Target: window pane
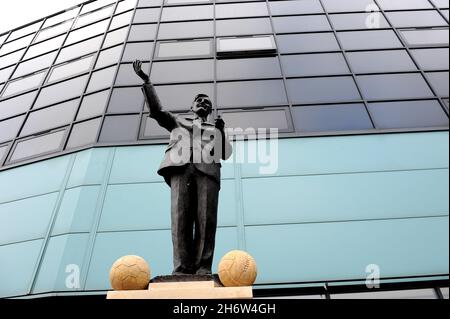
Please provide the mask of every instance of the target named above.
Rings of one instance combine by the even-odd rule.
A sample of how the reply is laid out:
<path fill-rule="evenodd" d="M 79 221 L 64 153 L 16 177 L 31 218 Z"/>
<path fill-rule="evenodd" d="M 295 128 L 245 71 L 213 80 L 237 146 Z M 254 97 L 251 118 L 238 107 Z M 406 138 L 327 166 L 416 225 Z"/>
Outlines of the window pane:
<path fill-rule="evenodd" d="M 137 113 L 142 111 L 144 102 L 144 96 L 141 87 L 134 87 L 132 88 L 114 88 L 112 96 L 109 105 L 108 109 L 108 113 L 130 113 L 134 112 Z"/>
<path fill-rule="evenodd" d="M 157 25 L 155 24 L 147 24 L 145 25 L 133 25 L 131 28 L 130 34 L 128 40 L 129 41 L 141 41 L 154 40 L 156 36 Z"/>
<path fill-rule="evenodd" d="M 113 30 L 119 28 L 119 27 L 128 26 L 130 23 L 133 16 L 134 11 L 130 11 L 113 17 L 109 30 Z"/>
<path fill-rule="evenodd" d="M 14 69 L 14 66 L 11 67 L 3 69 L 0 70 L 0 83 L 6 82 L 9 78 L 11 74 Z M 1 93 L 1 88 L 0 91 Z"/>
<path fill-rule="evenodd" d="M 102 118 L 99 118 L 80 123 L 74 125 L 66 148 L 68 149 L 87 145 L 95 143 L 97 138 L 97 134 L 99 130 L 101 123 Z"/>
<path fill-rule="evenodd" d="M 28 118 L 20 135 L 20 136 L 24 136 L 47 130 L 68 124 L 73 121 L 77 108 L 78 108 L 79 100 L 77 99 L 54 106 L 40 110 L 36 111 L 30 113 Z"/>
<path fill-rule="evenodd" d="M 245 79 L 260 78 L 274 78 L 281 77 L 281 73 L 280 64 L 277 58 L 272 57 L 270 58 L 236 59 L 226 60 L 217 60 L 217 76 L 219 80 Z"/>
<path fill-rule="evenodd" d="M 36 31 L 41 27 L 42 23 L 42 21 L 40 21 L 38 22 L 28 26 L 12 32 L 8 39 L 8 41 L 12 41 L 20 38 L 35 32 Z"/>
<path fill-rule="evenodd" d="M 0 121 L 0 143 L 2 143 L 13 139 L 16 137 L 19 130 L 23 122 L 25 116 L 20 116 L 8 120 L 2 121 Z"/>
<path fill-rule="evenodd" d="M 398 128 L 428 127 L 439 126 L 448 126 L 448 118 L 440 105 L 437 101 L 410 101 L 406 102 L 374 103 L 369 103 L 369 108 L 373 119 L 377 128 L 383 129 Z"/>
<path fill-rule="evenodd" d="M 153 8 L 149 9 L 137 9 L 134 18 L 133 23 L 143 23 L 158 22 L 160 14 L 161 9 L 159 8 Z"/>
<path fill-rule="evenodd" d="M 84 97 L 77 116 L 77 120 L 81 120 L 103 114 L 107 103 L 110 90 L 99 92 L 94 94 L 88 95 Z"/>
<path fill-rule="evenodd" d="M 48 81 L 49 83 L 63 79 L 89 70 L 93 60 L 93 55 L 85 58 L 68 63 L 53 68 L 50 74 Z"/>
<path fill-rule="evenodd" d="M 63 48 L 58 56 L 57 63 L 65 62 L 90 53 L 96 52 L 99 48 L 101 44 L 102 40 L 101 36 L 85 41 L 79 43 L 68 47 Z"/>
<path fill-rule="evenodd" d="M 83 6 L 83 8 L 81 12 L 82 14 L 84 13 L 98 9 L 114 2 L 116 2 L 116 0 L 98 0 L 87 4 Z"/>
<path fill-rule="evenodd" d="M 313 16 L 303 16 L 281 17 L 277 17 L 273 18 L 275 32 L 280 33 L 308 32 L 315 31 L 331 31 L 330 25 L 325 15 L 317 15 Z"/>
<path fill-rule="evenodd" d="M 185 111 L 189 110 L 196 95 L 202 93 L 208 95 L 214 101 L 214 88 L 213 84 L 190 84 L 188 85 L 180 85 L 160 86 L 156 86 L 155 88 L 162 104 L 164 109 L 169 110 L 176 110 Z"/>
<path fill-rule="evenodd" d="M 389 20 L 392 22 L 393 26 L 400 28 L 403 27 L 423 27 L 444 26 L 448 26 L 448 24 L 440 15 L 437 11 L 410 11 L 406 12 L 387 12 L 386 14 Z"/>
<path fill-rule="evenodd" d="M 35 138 L 23 140 L 18 142 L 10 159 L 11 162 L 21 160 L 51 152 L 54 152 L 60 149 L 63 139 L 65 135 L 65 131 L 59 131 L 40 136 Z"/>
<path fill-rule="evenodd" d="M 258 129 L 265 129 L 276 128 L 282 131 L 289 131 L 290 127 L 285 108 L 281 108 L 279 109 L 271 109 L 252 111 L 247 111 L 225 112 L 221 113 L 221 115 L 226 124 L 226 127 L 245 130 L 250 129 L 255 130 L 256 133 Z M 253 132 L 249 132 L 252 134 Z"/>
<path fill-rule="evenodd" d="M 197 6 L 175 7 L 164 7 L 162 14 L 161 20 L 162 22 L 173 21 L 195 20 L 208 19 L 213 19 L 213 5 L 204 5 L 202 6 Z"/>
<path fill-rule="evenodd" d="M 257 36 L 253 37 L 231 38 L 221 38 L 217 39 L 217 53 L 248 53 L 254 51 L 272 51 L 276 50 L 275 42 L 274 41 L 273 36 Z"/>
<path fill-rule="evenodd" d="M 139 0 L 138 5 L 138 7 L 143 7 L 160 6 L 162 4 L 164 0 Z"/>
<path fill-rule="evenodd" d="M 372 49 L 393 48 L 398 48 L 402 47 L 401 43 L 393 31 L 389 30 L 385 30 L 381 31 L 370 31 L 348 32 L 339 32 L 338 35 L 344 49 L 347 50 Z"/>
<path fill-rule="evenodd" d="M 391 99 L 429 97 L 433 94 L 420 74 L 392 74 L 390 75 L 382 75 L 360 76 L 356 77 L 364 95 L 368 99 Z"/>
<path fill-rule="evenodd" d="M 90 13 L 80 16 L 77 20 L 73 28 L 77 28 L 94 22 L 105 18 L 110 17 L 113 7 L 114 6 L 110 6 L 103 9 Z"/>
<path fill-rule="evenodd" d="M 100 53 L 96 64 L 96 68 L 100 68 L 111 65 L 111 64 L 115 64 L 119 62 L 121 54 L 122 54 L 123 46 L 122 45 L 118 46 L 117 46 L 110 49 L 104 50 Z"/>
<path fill-rule="evenodd" d="M 125 42 L 128 32 L 128 27 L 120 29 L 107 33 L 103 46 L 103 48 L 105 48 L 119 44 Z"/>
<path fill-rule="evenodd" d="M 319 1 L 320 0 L 302 0 L 300 1 L 269 1 L 269 5 L 271 10 L 271 14 L 275 16 L 278 15 L 305 14 L 312 13 L 323 13 L 323 9 Z"/>
<path fill-rule="evenodd" d="M 40 70 L 47 68 L 52 65 L 53 62 L 56 56 L 57 52 L 53 52 L 39 57 L 29 60 L 25 62 L 20 63 L 14 74 L 14 78 L 22 76 L 33 73 Z"/>
<path fill-rule="evenodd" d="M 411 51 L 414 58 L 418 63 L 421 69 L 428 70 L 444 70 L 449 69 L 449 49 L 422 49 L 418 50 L 413 50 Z"/>
<path fill-rule="evenodd" d="M 335 105 L 320 105 L 296 107 L 293 108 L 293 115 L 297 130 L 301 132 L 339 131 L 364 130 L 373 129 L 369 116 L 363 104 L 339 104 Z"/>
<path fill-rule="evenodd" d="M 75 8 L 75 9 L 70 10 L 55 16 L 47 19 L 43 26 L 44 27 L 48 27 L 59 23 L 67 20 L 71 19 L 76 16 L 79 11 L 79 8 Z"/>
<path fill-rule="evenodd" d="M 431 73 L 427 73 L 428 78 L 430 81 L 437 94 L 442 97 L 449 97 L 449 72 L 435 72 Z"/>
<path fill-rule="evenodd" d="M 128 115 L 124 116 L 106 116 L 102 129 L 99 141 L 102 142 L 123 142 L 136 141 L 137 139 L 140 122 L 140 115 Z"/>
<path fill-rule="evenodd" d="M 6 154 L 7 148 L 8 146 L 6 145 L 4 146 L 0 146 L 0 163 L 2 162 L 4 157 Z"/>
<path fill-rule="evenodd" d="M 81 28 L 74 31 L 71 31 L 66 41 L 66 45 L 74 43 L 91 37 L 99 34 L 104 33 L 108 25 L 109 20 L 105 20 L 86 27 Z"/>
<path fill-rule="evenodd" d="M 124 53 L 122 60 L 124 62 L 129 62 L 134 61 L 138 59 L 142 61 L 148 61 L 150 60 L 153 53 L 154 42 L 142 42 L 140 43 L 130 43 L 126 44 L 125 50 Z"/>
<path fill-rule="evenodd" d="M 11 42 L 5 43 L 4 43 L 0 50 L 0 55 L 5 55 L 11 52 L 27 47 L 30 43 L 34 37 L 34 33 L 33 35 L 27 36 L 23 38 Z"/>
<path fill-rule="evenodd" d="M 198 22 L 169 23 L 160 24 L 158 39 L 173 39 L 190 38 L 209 37 L 213 37 L 213 21 L 200 21 Z"/>
<path fill-rule="evenodd" d="M 216 5 L 216 19 L 226 18 L 241 17 L 266 16 L 268 16 L 268 9 L 266 3 L 262 3 L 251 3 L 229 4 L 220 4 Z"/>
<path fill-rule="evenodd" d="M 34 108 L 40 108 L 44 106 L 49 105 L 73 98 L 80 96 L 82 94 L 85 87 L 88 76 L 83 76 L 43 88 L 35 104 Z"/>
<path fill-rule="evenodd" d="M 354 12 L 358 11 L 362 12 L 366 12 L 368 8 L 372 10 L 378 7 L 375 4 L 372 0 L 322 0 L 325 8 L 328 12 Z"/>
<path fill-rule="evenodd" d="M 38 42 L 51 38 L 55 36 L 66 32 L 71 26 L 73 21 L 71 20 L 60 24 L 40 31 L 37 36 L 34 40 L 34 42 Z"/>
<path fill-rule="evenodd" d="M 257 106 L 284 105 L 287 104 L 287 100 L 282 80 L 269 80 L 267 81 L 232 82 L 226 83 L 218 83 L 218 101 L 219 107 L 234 107 Z"/>
<path fill-rule="evenodd" d="M 155 120 L 151 118 L 147 116 L 149 115 L 144 115 L 143 122 L 144 129 L 143 130 L 143 137 L 146 138 L 164 137 L 168 137 L 169 136 L 169 132 L 164 128 L 159 125 L 156 120 Z"/>
<path fill-rule="evenodd" d="M 102 70 L 93 72 L 87 89 L 86 92 L 91 92 L 106 88 L 108 88 L 112 85 L 114 78 L 116 72 L 117 66 L 113 66 Z"/>
<path fill-rule="evenodd" d="M 423 9 L 432 8 L 431 4 L 426 0 L 379 0 L 378 2 L 383 10 L 391 10 L 412 9 Z"/>
<path fill-rule="evenodd" d="M 239 35 L 249 35 L 268 34 L 272 33 L 272 27 L 269 18 L 259 18 L 257 19 L 249 19 L 227 20 L 220 20 L 216 21 L 216 32 L 218 36 Z"/>
<path fill-rule="evenodd" d="M 24 59 L 28 59 L 51 51 L 57 49 L 59 49 L 64 41 L 64 35 L 58 37 L 42 42 L 41 42 L 30 47 L 25 55 Z"/>
<path fill-rule="evenodd" d="M 381 12 L 373 12 L 369 13 L 364 13 L 342 14 L 333 14 L 329 16 L 333 26 L 337 30 L 367 29 L 389 28 L 389 24 Z"/>
<path fill-rule="evenodd" d="M 124 0 L 126 1 L 119 2 L 118 6 L 116 10 L 116 13 L 124 12 L 131 9 L 135 8 L 137 1 L 138 0 Z"/>
<path fill-rule="evenodd" d="M 429 30 L 402 30 L 400 31 L 406 42 L 411 46 L 449 46 L 449 29 L 443 30 Z"/>
<path fill-rule="evenodd" d="M 21 59 L 25 50 L 20 50 L 22 51 L 17 51 L 8 55 L 7 55 L 0 57 L 0 68 L 1 68 L 15 64 Z"/>
<path fill-rule="evenodd" d="M 190 60 L 188 61 L 158 62 L 152 64 L 151 80 L 153 83 L 196 82 L 205 82 L 214 80 L 214 60 Z"/>
<path fill-rule="evenodd" d="M 318 78 L 292 79 L 287 81 L 287 88 L 289 97 L 292 103 L 319 103 L 352 101 L 361 99 L 355 84 L 351 77 L 331 77 L 327 78 Z"/>
<path fill-rule="evenodd" d="M 25 112 L 29 110 L 37 94 L 37 91 L 25 94 L 6 100 L 0 101 L 0 120 Z"/>
<path fill-rule="evenodd" d="M 133 66 L 132 64 L 121 64 L 119 68 L 119 70 L 116 81 L 116 86 L 127 85 L 142 85 L 143 83 L 142 79 L 139 78 L 134 71 Z M 148 72 L 150 68 L 150 64 L 148 63 L 144 63 L 142 67 L 142 68 L 148 75 Z"/>
<path fill-rule="evenodd" d="M 2 97 L 4 98 L 20 92 L 26 91 L 36 87 L 39 86 L 42 82 L 44 78 L 45 74 L 45 72 L 41 72 L 36 74 L 25 77 L 8 83 L 3 93 Z"/>
<path fill-rule="evenodd" d="M 417 70 L 417 67 L 416 67 L 406 51 L 376 51 L 374 52 L 355 52 L 347 53 L 350 65 L 355 73 L 379 73 L 384 72 Z"/>
<path fill-rule="evenodd" d="M 339 46 L 333 33 L 321 33 L 319 34 L 307 34 L 285 35 L 278 35 L 278 41 L 279 49 L 281 53 L 299 53 L 306 52 L 329 51 L 340 51 Z"/>
<path fill-rule="evenodd" d="M 431 2 L 435 4 L 438 8 L 449 8 L 449 0 L 431 0 Z"/>
<path fill-rule="evenodd" d="M 157 52 L 157 57 L 160 58 L 176 57 L 199 56 L 207 56 L 211 55 L 211 40 L 198 40 L 196 41 L 191 41 L 169 42 L 162 42 L 158 43 Z"/>
<path fill-rule="evenodd" d="M 281 60 L 283 64 L 285 75 L 289 77 L 302 76 L 320 75 L 343 74 L 350 72 L 348 68 L 345 60 L 342 54 L 338 53 L 329 53 L 325 54 L 316 54 L 294 55 L 281 56 Z"/>

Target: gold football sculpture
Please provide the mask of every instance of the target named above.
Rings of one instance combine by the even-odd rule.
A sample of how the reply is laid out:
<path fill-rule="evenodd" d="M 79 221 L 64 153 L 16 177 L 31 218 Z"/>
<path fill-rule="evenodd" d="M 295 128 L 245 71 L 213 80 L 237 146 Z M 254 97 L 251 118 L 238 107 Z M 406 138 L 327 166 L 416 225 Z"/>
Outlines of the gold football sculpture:
<path fill-rule="evenodd" d="M 252 286 L 256 280 L 257 274 L 257 267 L 256 263 L 254 259 L 251 255 L 243 251 L 235 250 L 226 254 L 221 260 L 219 264 L 219 276 L 220 280 L 225 287 L 231 287 Z"/>
<path fill-rule="evenodd" d="M 109 276 L 110 276 L 110 284 L 114 290 L 136 290 L 147 289 L 151 276 L 150 268 L 148 264 L 142 257 L 133 255 L 125 256 L 120 258 L 112 265 Z"/>

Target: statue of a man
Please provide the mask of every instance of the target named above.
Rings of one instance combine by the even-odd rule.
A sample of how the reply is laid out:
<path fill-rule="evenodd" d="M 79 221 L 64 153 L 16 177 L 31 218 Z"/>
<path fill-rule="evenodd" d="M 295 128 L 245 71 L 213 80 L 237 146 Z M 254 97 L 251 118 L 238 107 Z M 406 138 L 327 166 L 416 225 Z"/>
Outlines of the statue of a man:
<path fill-rule="evenodd" d="M 142 89 L 150 111 L 149 116 L 157 121 L 159 125 L 170 132 L 170 142 L 166 150 L 164 158 L 158 172 L 171 188 L 171 210 L 174 271 L 173 275 L 193 274 L 200 275 L 210 275 L 213 261 L 217 223 L 217 214 L 220 185 L 220 160 L 227 160 L 232 155 L 232 147 L 225 133 L 225 123 L 219 116 L 213 124 L 207 121 L 212 112 L 212 102 L 206 94 L 198 94 L 194 99 L 191 109 L 195 116 L 189 117 L 176 115 L 164 110 L 148 75 L 142 69 L 142 62 L 137 60 L 133 63 L 136 74 L 145 81 Z"/>

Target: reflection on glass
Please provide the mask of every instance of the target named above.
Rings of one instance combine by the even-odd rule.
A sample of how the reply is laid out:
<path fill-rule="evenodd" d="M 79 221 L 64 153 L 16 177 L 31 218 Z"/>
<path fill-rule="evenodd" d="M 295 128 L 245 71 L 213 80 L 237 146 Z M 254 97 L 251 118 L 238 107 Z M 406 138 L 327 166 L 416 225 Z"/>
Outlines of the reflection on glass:
<path fill-rule="evenodd" d="M 241 17 L 264 16 L 269 16 L 268 11 L 267 4 L 262 2 L 254 3 L 230 4 L 224 4 L 216 5 L 216 18 L 219 19 L 224 18 Z"/>
<path fill-rule="evenodd" d="M 78 60 L 59 66 L 53 68 L 48 79 L 48 83 L 56 81 L 78 74 L 82 73 L 89 70 L 93 60 L 93 55 L 85 58 Z"/>
<path fill-rule="evenodd" d="M 179 21 L 194 20 L 213 19 L 213 5 L 204 5 L 202 6 L 198 6 L 176 7 L 164 7 L 162 14 L 161 21 L 165 22 L 170 21 Z"/>
<path fill-rule="evenodd" d="M 65 135 L 65 130 L 62 130 L 30 139 L 26 139 L 18 142 L 9 161 L 12 162 L 21 160 L 40 155 L 56 151 L 60 149 L 63 139 Z"/>
<path fill-rule="evenodd" d="M 117 1 L 115 0 L 96 0 L 98 1 L 94 1 L 83 6 L 81 13 L 82 14 L 86 13 L 87 12 L 95 10 L 113 3 Z"/>
<path fill-rule="evenodd" d="M 127 0 L 119 2 L 119 3 L 116 10 L 116 14 L 119 13 L 124 12 L 128 10 L 134 9 L 136 5 L 137 0 Z"/>

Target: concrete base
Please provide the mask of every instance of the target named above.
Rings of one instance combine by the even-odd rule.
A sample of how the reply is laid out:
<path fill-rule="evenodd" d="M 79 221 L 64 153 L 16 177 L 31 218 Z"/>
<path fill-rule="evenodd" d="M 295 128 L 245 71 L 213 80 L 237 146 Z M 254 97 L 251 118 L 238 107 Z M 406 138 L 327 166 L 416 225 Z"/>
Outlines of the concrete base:
<path fill-rule="evenodd" d="M 253 292 L 252 287 L 218 287 L 213 280 L 209 281 L 177 282 L 150 283 L 148 290 L 111 291 L 107 295 L 107 299 L 253 299 Z"/>

